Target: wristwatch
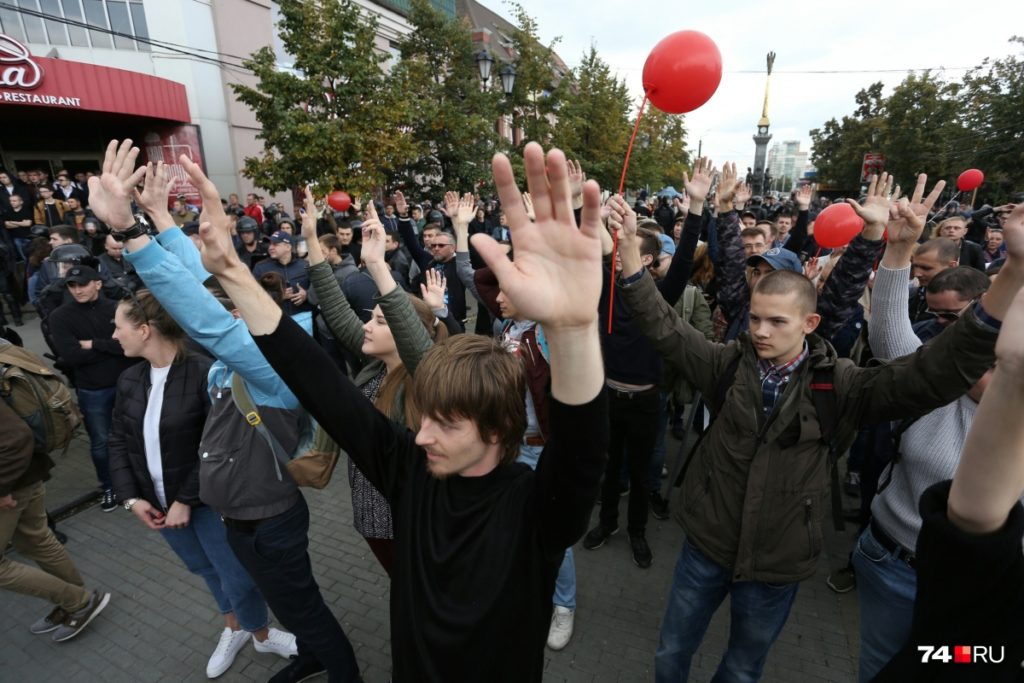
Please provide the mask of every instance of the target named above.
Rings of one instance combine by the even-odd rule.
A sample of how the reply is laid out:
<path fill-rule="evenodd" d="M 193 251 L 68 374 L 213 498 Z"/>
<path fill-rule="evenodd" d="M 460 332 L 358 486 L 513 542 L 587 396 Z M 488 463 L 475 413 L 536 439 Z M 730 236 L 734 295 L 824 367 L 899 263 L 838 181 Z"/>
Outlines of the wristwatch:
<path fill-rule="evenodd" d="M 148 223 L 142 213 L 135 214 L 135 223 L 125 230 L 119 231 L 111 229 L 110 234 L 115 240 L 122 243 L 128 240 L 143 236 L 148 234 Z"/>
<path fill-rule="evenodd" d="M 130 512 L 132 508 L 140 499 L 138 498 L 131 498 L 123 502 L 123 506 L 125 510 Z"/>

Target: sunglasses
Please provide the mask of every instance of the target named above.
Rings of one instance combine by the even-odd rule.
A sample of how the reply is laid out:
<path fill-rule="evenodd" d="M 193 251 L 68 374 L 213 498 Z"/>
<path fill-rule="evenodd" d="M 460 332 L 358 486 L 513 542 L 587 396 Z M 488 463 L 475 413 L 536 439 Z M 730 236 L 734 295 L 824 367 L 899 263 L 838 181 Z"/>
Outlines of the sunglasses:
<path fill-rule="evenodd" d="M 429 250 L 435 250 L 447 247 L 453 246 L 453 243 L 436 243 L 429 245 Z"/>
<path fill-rule="evenodd" d="M 971 305 L 975 303 L 978 300 L 975 298 L 966 303 L 962 308 L 957 311 L 942 311 L 934 310 L 929 308 L 925 311 L 939 319 L 949 322 L 954 322 L 960 318 Z"/>

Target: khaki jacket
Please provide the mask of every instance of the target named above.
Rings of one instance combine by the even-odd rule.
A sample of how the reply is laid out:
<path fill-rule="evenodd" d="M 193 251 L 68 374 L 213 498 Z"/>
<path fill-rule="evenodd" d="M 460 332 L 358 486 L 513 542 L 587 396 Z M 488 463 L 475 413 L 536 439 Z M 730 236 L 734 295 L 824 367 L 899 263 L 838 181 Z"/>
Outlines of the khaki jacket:
<path fill-rule="evenodd" d="M 621 292 L 634 314 L 634 321 L 672 367 L 706 396 L 714 394 L 718 377 L 738 355 L 740 359 L 734 382 L 724 398 L 719 415 L 694 456 L 672 514 L 694 544 L 713 561 L 732 570 L 734 581 L 795 582 L 812 576 L 822 545 L 822 523 L 828 486 L 828 444 L 822 440 L 809 382 L 815 369 L 832 367 L 838 408 L 837 443 L 848 444 L 860 425 L 924 414 L 961 396 L 993 363 L 997 331 L 979 322 L 971 310 L 932 342 L 911 355 L 877 366 L 861 369 L 847 359 L 838 359 L 831 345 L 813 334 L 807 337 L 810 357 L 796 370 L 771 416 L 764 416 L 757 359 L 748 332 L 728 344 L 713 343 L 681 319 L 660 295 L 647 275 Z"/>

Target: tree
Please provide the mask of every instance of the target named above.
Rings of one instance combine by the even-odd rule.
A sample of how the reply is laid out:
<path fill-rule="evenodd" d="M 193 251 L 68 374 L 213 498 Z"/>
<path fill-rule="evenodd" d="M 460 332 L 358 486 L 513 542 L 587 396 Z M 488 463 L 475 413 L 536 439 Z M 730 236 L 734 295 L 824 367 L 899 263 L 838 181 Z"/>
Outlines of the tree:
<path fill-rule="evenodd" d="M 568 157 L 578 160 L 590 178 L 596 179 L 603 188 L 617 187 L 631 128 L 629 117 L 630 101 L 627 86 L 611 74 L 610 68 L 599 56 L 592 45 L 577 68 L 573 70 L 568 88 L 572 93 L 558 110 L 558 116 L 552 134 L 552 144 L 563 150 Z"/>
<path fill-rule="evenodd" d="M 926 71 L 922 76 L 911 74 L 897 86 L 886 101 L 883 133 L 878 147 L 887 157 L 886 170 L 894 175 L 905 185 L 912 182 L 916 175 L 923 172 L 936 179 L 942 178 L 951 179 L 959 172 L 950 152 L 964 133 L 960 120 L 960 104 L 957 98 L 959 84 L 943 82 Z"/>
<path fill-rule="evenodd" d="M 472 189 L 481 181 L 490 177 L 489 163 L 497 144 L 496 122 L 499 116 L 500 97 L 493 77 L 489 90 L 481 88 L 471 33 L 461 21 L 448 18 L 424 0 L 412 0 L 409 20 L 414 30 L 399 43 L 401 59 L 392 71 L 390 81 L 398 96 L 409 103 L 407 125 L 416 152 L 411 162 L 394 170 L 391 177 L 395 183 L 414 190 L 421 195 L 433 194 L 439 197 L 446 189 L 465 191 Z"/>
<path fill-rule="evenodd" d="M 824 185 L 852 191 L 860 186 L 860 176 L 864 154 L 874 150 L 873 138 L 878 143 L 884 123 L 885 100 L 883 96 L 883 83 L 877 82 L 858 92 L 855 97 L 857 108 L 852 116 L 843 116 L 841 122 L 833 118 L 826 122 L 822 128 L 811 130 L 812 147 L 811 160 L 818 170 L 819 182 Z"/>
<path fill-rule="evenodd" d="M 375 48 L 376 21 L 373 16 L 360 10 L 351 0 L 295 0 L 280 3 L 281 19 L 278 27 L 285 50 L 294 57 L 294 69 L 279 70 L 271 47 L 262 47 L 244 63 L 259 79 L 255 87 L 231 84 L 238 99 L 252 109 L 261 126 L 262 154 L 245 159 L 244 174 L 259 186 L 273 192 L 297 188 L 309 182 L 321 193 L 339 186 L 354 192 L 366 192 L 384 182 L 386 169 L 401 167 L 413 153 L 414 146 L 405 123 L 408 102 L 389 87 L 382 66 L 387 57 Z"/>
<path fill-rule="evenodd" d="M 987 59 L 979 66 L 966 74 L 961 94 L 965 132 L 951 152 L 952 159 L 962 168 L 975 167 L 982 169 L 987 175 L 984 190 L 993 194 L 992 201 L 1001 201 L 1014 191 L 1024 191 L 1024 72 L 1024 38 L 1015 36 L 1009 40 L 1019 53 L 994 61 Z"/>
<path fill-rule="evenodd" d="M 534 140 L 546 146 L 550 141 L 558 111 L 563 102 L 566 74 L 561 72 L 554 48 L 560 39 L 556 38 L 547 46 L 540 42 L 536 21 L 519 4 L 511 4 L 518 25 L 510 37 L 515 58 L 516 77 L 515 86 L 507 104 L 513 112 L 515 126 L 523 130 L 524 136 L 516 147 L 520 160 L 522 150 L 527 142 Z"/>
<path fill-rule="evenodd" d="M 668 185 L 672 185 L 679 189 L 682 181 L 682 174 L 690 165 L 690 158 L 686 148 L 686 135 L 685 120 L 682 115 L 667 114 L 648 104 L 639 127 L 626 180 L 626 188 L 649 187 L 656 190 Z M 616 176 L 612 189 L 618 189 L 618 176 Z M 635 122 L 635 117 L 630 123 L 630 133 Z M 626 151 L 623 147 L 623 158 Z"/>

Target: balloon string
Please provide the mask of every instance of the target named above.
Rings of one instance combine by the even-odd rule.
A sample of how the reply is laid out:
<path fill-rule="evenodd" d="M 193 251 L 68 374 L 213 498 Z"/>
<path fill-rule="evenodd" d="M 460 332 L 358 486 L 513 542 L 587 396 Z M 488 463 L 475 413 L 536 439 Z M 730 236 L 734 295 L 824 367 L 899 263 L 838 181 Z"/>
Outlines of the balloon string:
<path fill-rule="evenodd" d="M 627 150 L 618 188 L 618 194 L 623 194 L 625 180 L 633 147 L 638 131 L 639 126 L 644 112 L 645 106 L 648 100 L 646 93 L 641 104 Z"/>
<path fill-rule="evenodd" d="M 632 151 L 648 98 L 646 94 L 641 104 L 627 150 L 618 188 L 618 194 L 622 196 L 626 176 Z M 610 271 L 609 294 L 608 327 L 608 334 L 612 334 L 615 288 L 615 267 L 617 255 L 618 239 L 618 232 L 613 234 L 612 258 Z"/>

